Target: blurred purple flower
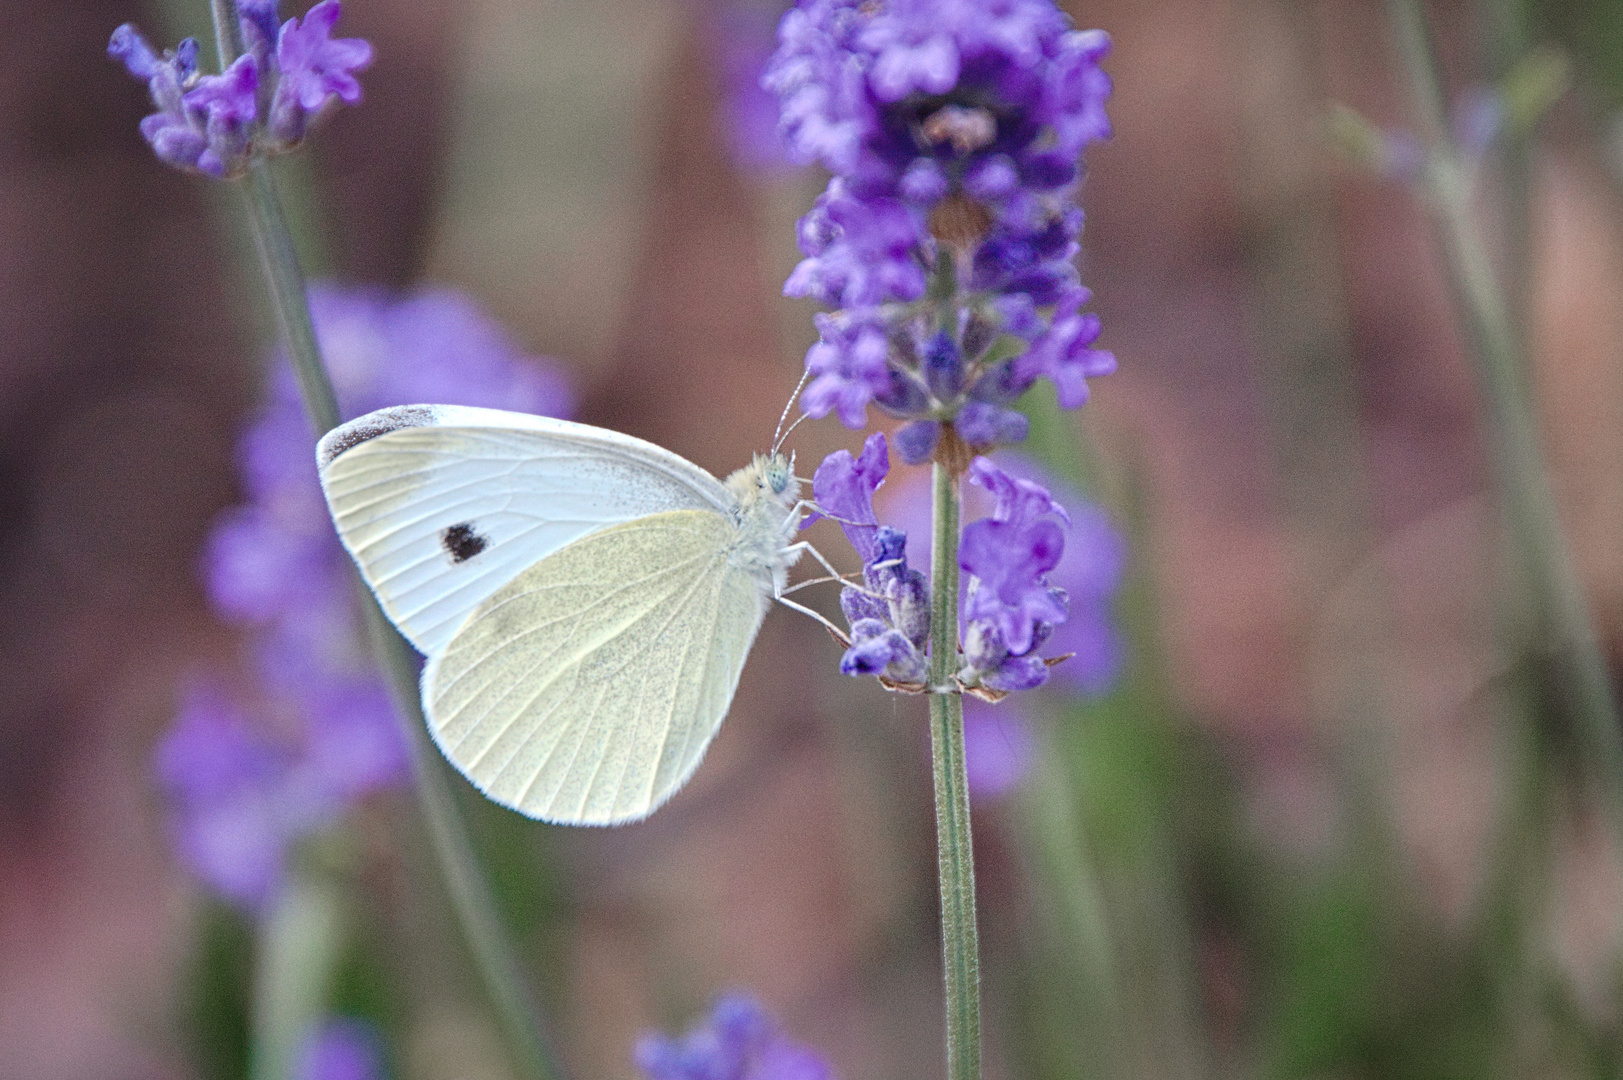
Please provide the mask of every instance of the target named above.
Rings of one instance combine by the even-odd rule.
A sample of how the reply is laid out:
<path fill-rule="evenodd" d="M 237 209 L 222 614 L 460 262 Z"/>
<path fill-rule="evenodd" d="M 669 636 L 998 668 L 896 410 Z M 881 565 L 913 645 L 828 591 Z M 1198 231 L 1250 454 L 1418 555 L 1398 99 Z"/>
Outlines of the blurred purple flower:
<path fill-rule="evenodd" d="M 316 792 L 300 781 L 296 751 L 278 744 L 246 712 L 216 687 L 203 682 L 190 688 L 176 722 L 157 748 L 156 769 L 176 809 L 174 826 L 179 853 L 188 866 L 227 899 L 257 910 L 273 895 L 281 879 L 288 843 L 324 816 Z"/>
<path fill-rule="evenodd" d="M 722 136 L 739 168 L 749 173 L 769 176 L 792 168 L 785 141 L 778 131 L 778 101 L 760 82 L 775 47 L 775 29 L 787 4 L 784 0 L 698 0 L 699 16 L 707 30 L 721 79 L 721 100 L 717 118 Z"/>
<path fill-rule="evenodd" d="M 379 1035 L 371 1024 L 348 1018 L 337 1018 L 325 1021 L 305 1037 L 299 1049 L 292 1073 L 292 1080 L 382 1080 L 383 1062 Z"/>
<path fill-rule="evenodd" d="M 781 101 L 781 129 L 794 158 L 822 163 L 836 174 L 799 227 L 803 259 L 784 285 L 786 294 L 813 297 L 840 312 L 818 324 L 822 339 L 806 356 L 816 378 L 802 405 L 814 417 L 836 411 L 847 426 L 861 427 L 869 400 L 905 419 L 935 422 L 958 417 L 978 403 L 958 433 L 977 449 L 1022 440 L 1026 426 L 1004 407 L 1041 376 L 1053 378 L 1067 407 L 1086 397 L 1085 378 L 1113 368 L 1109 355 L 1088 349 L 1097 335 L 1097 321 L 1077 314 L 1089 298 L 1074 265 L 1083 218 L 1072 202 L 1084 147 L 1111 134 L 1103 105 L 1112 87 L 1099 66 L 1110 40 L 1100 31 L 1076 31 L 1050 0 L 801 0 L 779 23 L 779 44 L 762 81 Z M 987 360 L 989 348 L 1001 334 L 1025 339 L 1037 354 L 1023 364 L 1006 352 Z M 904 446 L 909 459 L 929 441 L 919 428 Z M 924 371 L 919 360 L 943 355 L 951 370 Z M 958 347 L 947 355 L 933 349 L 943 333 Z M 948 304 L 917 304 L 932 289 Z M 940 315 L 943 306 L 957 313 L 957 325 Z"/>
<path fill-rule="evenodd" d="M 198 874 L 230 899 L 257 909 L 276 891 L 289 845 L 331 822 L 367 794 L 405 781 L 407 762 L 398 724 L 382 682 L 372 666 L 347 558 L 334 533 L 319 486 L 312 448 L 314 437 L 289 366 L 282 358 L 273 370 L 267 399 L 239 442 L 238 457 L 247 503 L 222 512 L 205 544 L 203 567 L 208 596 L 220 617 L 253 628 L 252 648 L 260 689 L 252 709 L 214 689 L 194 690 L 158 753 L 159 773 L 174 802 L 181 855 Z M 560 415 L 570 408 L 569 392 L 553 367 L 528 356 L 470 300 L 450 290 L 425 290 L 399 299 L 376 289 L 315 286 L 311 291 L 312 313 L 343 412 L 351 416 L 388 405 L 440 401 Z"/>
<path fill-rule="evenodd" d="M 1030 769 L 1034 748 L 1028 720 L 1019 707 L 1011 701 L 992 705 L 966 698 L 964 720 L 965 757 L 971 800 L 995 800 L 1007 794 L 1018 786 Z"/>
<path fill-rule="evenodd" d="M 634 1061 L 647 1080 L 834 1080 L 831 1066 L 813 1050 L 787 1039 L 755 999 L 735 992 L 718 1000 L 706 1021 L 675 1039 L 654 1032 L 643 1036 L 635 1046 Z"/>
<path fill-rule="evenodd" d="M 277 31 L 275 0 L 238 0 L 238 14 L 247 50 L 218 75 L 202 75 L 196 67 L 197 42 L 189 37 L 161 59 L 131 23 L 119 26 L 111 36 L 107 53 L 124 64 L 131 75 L 147 83 L 156 112 L 142 120 L 141 132 L 162 162 L 219 179 L 241 176 L 253 155 L 283 152 L 300 142 L 310 119 L 335 98 L 351 104 L 358 102 L 362 92 L 352 73 L 368 66 L 372 55 L 371 45 L 362 39 L 331 39 L 330 33 L 340 13 L 339 0 L 323 0 L 308 12 L 302 25 L 293 17 Z M 261 118 L 259 108 L 262 97 L 270 101 L 269 117 Z"/>

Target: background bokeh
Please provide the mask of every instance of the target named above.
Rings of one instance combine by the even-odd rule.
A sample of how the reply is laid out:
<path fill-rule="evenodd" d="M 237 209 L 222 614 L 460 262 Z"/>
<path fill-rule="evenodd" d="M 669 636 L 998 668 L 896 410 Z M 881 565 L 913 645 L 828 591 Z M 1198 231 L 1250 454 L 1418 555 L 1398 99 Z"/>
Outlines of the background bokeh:
<path fill-rule="evenodd" d="M 1090 154 L 1083 270 L 1120 366 L 1077 415 L 1040 419 L 1035 451 L 1108 509 L 1130 542 L 1130 580 L 1117 605 L 1130 655 L 1116 690 L 1083 703 L 1052 694 L 1029 708 L 1038 758 L 1021 789 L 976 807 L 990 1076 L 1614 1076 L 1623 1064 L 1623 865 L 1553 726 L 1517 689 L 1525 643 L 1504 616 L 1490 461 L 1475 385 L 1421 194 L 1333 154 L 1324 120 L 1333 101 L 1397 130 L 1410 116 L 1384 5 L 1372 0 L 1101 0 L 1067 6 L 1078 23 L 1112 33 L 1115 139 Z M 145 92 L 103 55 L 111 27 L 134 18 L 161 40 L 207 32 L 204 4 L 0 3 L 0 661 L 0 1078 L 134 1080 L 235 1075 L 249 930 L 176 863 L 151 757 L 189 673 L 236 658 L 243 642 L 207 609 L 196 568 L 209 521 L 239 499 L 232 445 L 261 387 L 270 336 L 233 189 L 161 168 L 136 134 Z M 576 381 L 579 419 L 650 438 L 723 475 L 766 444 L 813 336 L 810 307 L 779 296 L 795 257 L 793 224 L 823 179 L 738 147 L 750 119 L 734 88 L 777 9 L 745 0 L 348 0 L 342 29 L 376 45 L 365 104 L 335 117 L 283 171 L 310 264 L 339 281 L 460 286 Z M 763 629 L 729 720 L 693 784 L 649 822 L 608 831 L 553 830 L 465 800 L 505 911 L 577 1077 L 627 1077 L 638 1031 L 681 1028 L 721 989 L 747 987 L 850 1080 L 928 1077 L 941 1073 L 933 841 L 922 713 L 834 670 L 839 651 L 813 622 L 775 613 Z M 1451 96 L 1496 84 L 1536 45 L 1568 58 L 1573 83 L 1528 144 L 1490 157 L 1477 201 L 1522 318 L 1546 452 L 1568 534 L 1613 671 L 1623 659 L 1623 12 L 1614 0 L 1455 0 L 1430 5 Z M 405 795 L 370 802 L 358 818 L 357 950 L 338 993 L 388 1031 L 394 1076 L 475 1080 L 510 1075 Z M 802 465 L 859 439 L 829 419 L 795 432 Z"/>

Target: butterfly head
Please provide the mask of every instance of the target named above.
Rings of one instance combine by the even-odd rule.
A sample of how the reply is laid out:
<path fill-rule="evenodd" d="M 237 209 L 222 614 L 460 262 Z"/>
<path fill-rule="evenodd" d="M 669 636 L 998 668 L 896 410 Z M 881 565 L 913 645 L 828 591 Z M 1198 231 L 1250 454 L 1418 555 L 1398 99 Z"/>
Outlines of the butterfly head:
<path fill-rule="evenodd" d="M 793 475 L 793 459 L 775 451 L 769 454 L 756 454 L 753 464 L 760 476 L 763 487 L 781 500 L 786 492 L 790 492 L 788 499 L 792 500 L 798 493 L 798 484 Z"/>
<path fill-rule="evenodd" d="M 726 483 L 738 500 L 742 515 L 760 514 L 777 521 L 799 500 L 800 482 L 794 475 L 792 457 L 776 452 L 754 455 L 752 462 L 729 476 Z"/>

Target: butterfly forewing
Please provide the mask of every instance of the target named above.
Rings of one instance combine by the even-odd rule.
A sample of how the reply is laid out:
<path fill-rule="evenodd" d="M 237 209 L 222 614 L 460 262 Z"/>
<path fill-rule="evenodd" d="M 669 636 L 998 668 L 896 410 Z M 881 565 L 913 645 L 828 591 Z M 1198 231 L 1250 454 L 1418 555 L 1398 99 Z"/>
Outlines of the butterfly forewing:
<path fill-rule="evenodd" d="M 711 509 L 662 512 L 591 533 L 541 560 L 484 601 L 424 672 L 423 697 L 431 728 L 444 753 L 487 795 L 530 816 L 570 824 L 608 824 L 644 817 L 682 785 L 695 769 L 727 710 L 767 602 L 761 581 L 726 558 L 739 533 L 734 519 Z"/>
<path fill-rule="evenodd" d="M 541 559 L 582 536 L 614 524 L 670 510 L 725 510 L 732 500 L 718 480 L 682 458 L 652 444 L 603 429 L 519 413 L 455 406 L 408 406 L 372 413 L 331 432 L 320 443 L 322 481 L 338 532 L 392 620 L 419 650 L 431 656 L 445 645 L 477 606 Z"/>

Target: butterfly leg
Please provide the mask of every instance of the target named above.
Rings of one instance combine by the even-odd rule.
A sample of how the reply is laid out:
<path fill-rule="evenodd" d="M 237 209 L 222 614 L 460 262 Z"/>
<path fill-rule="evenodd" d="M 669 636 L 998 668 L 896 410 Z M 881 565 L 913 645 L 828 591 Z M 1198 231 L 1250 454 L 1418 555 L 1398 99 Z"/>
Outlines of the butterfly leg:
<path fill-rule="evenodd" d="M 807 585 L 829 581 L 838 581 L 843 584 L 852 585 L 845 575 L 835 569 L 826 557 L 808 541 L 801 541 L 786 547 L 779 552 L 780 556 L 800 555 L 808 552 L 828 573 L 830 577 L 800 583 L 784 591 L 786 593 Z"/>
<path fill-rule="evenodd" d="M 793 601 L 782 595 L 778 595 L 774 598 L 785 606 L 811 617 L 820 623 L 844 645 L 849 646 L 850 640 L 847 634 L 831 621 L 817 611 Z"/>
<path fill-rule="evenodd" d="M 822 624 L 842 642 L 849 644 L 849 639 L 843 631 L 823 615 L 810 608 L 788 599 L 787 594 L 803 586 L 829 580 L 839 581 L 843 584 L 851 584 L 830 563 L 822 553 L 807 541 L 800 541 L 783 549 L 779 554 L 786 555 L 809 552 L 832 577 L 828 579 L 817 579 L 813 581 L 803 582 L 785 589 L 774 589 L 774 599 L 788 607 L 810 616 Z"/>
<path fill-rule="evenodd" d="M 806 580 L 784 589 L 778 598 L 806 587 L 817 584 L 836 582 L 879 600 L 885 600 L 884 596 L 868 588 L 864 584 L 853 581 L 835 569 L 822 553 L 807 541 L 802 541 L 783 549 L 783 554 L 809 552 L 831 576 Z M 877 566 L 887 566 L 891 563 L 881 563 Z"/>

